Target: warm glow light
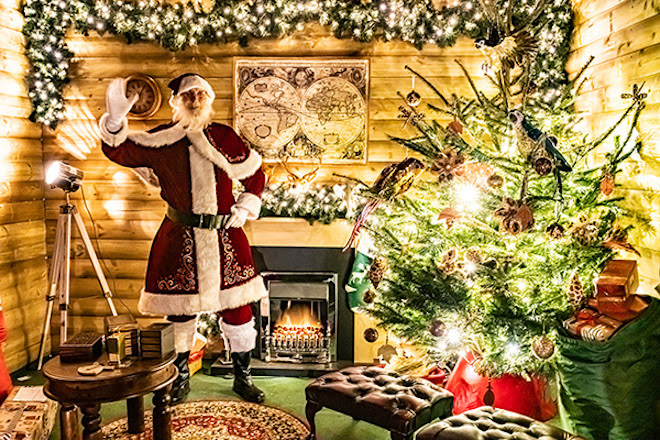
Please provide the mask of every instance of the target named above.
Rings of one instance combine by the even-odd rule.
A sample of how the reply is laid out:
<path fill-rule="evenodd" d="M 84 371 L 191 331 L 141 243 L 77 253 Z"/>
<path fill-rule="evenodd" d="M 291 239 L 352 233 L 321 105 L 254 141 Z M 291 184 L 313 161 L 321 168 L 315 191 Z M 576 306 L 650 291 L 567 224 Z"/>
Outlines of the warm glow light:
<path fill-rule="evenodd" d="M 446 341 L 449 346 L 456 346 L 460 344 L 462 339 L 462 335 L 460 331 L 459 330 L 454 328 L 451 328 L 447 330 L 446 337 Z"/>
<path fill-rule="evenodd" d="M 516 343 L 514 342 L 510 342 L 506 345 L 505 350 L 507 356 L 512 357 L 516 356 L 521 353 L 520 352 L 520 346 Z"/>
<path fill-rule="evenodd" d="M 312 311 L 310 306 L 308 304 L 294 303 L 284 311 L 276 322 L 275 326 L 278 327 L 293 328 L 298 329 L 311 327 L 322 328 L 322 326 L 319 320 Z"/>
<path fill-rule="evenodd" d="M 124 217 L 124 213 L 126 206 L 125 200 L 114 199 L 112 200 L 108 200 L 103 202 L 103 206 L 104 208 L 112 219 L 120 219 Z"/>
<path fill-rule="evenodd" d="M 113 174 L 113 175 L 112 179 L 114 183 L 118 185 L 122 185 L 128 183 L 131 179 L 128 173 L 124 171 L 118 171 Z"/>
<path fill-rule="evenodd" d="M 453 199 L 456 203 L 456 207 L 461 211 L 475 211 L 478 207 L 480 192 L 478 188 L 470 184 L 463 183 L 459 183 L 454 186 L 454 195 Z"/>
<path fill-rule="evenodd" d="M 46 173 L 45 182 L 50 185 L 53 184 L 59 175 L 61 162 L 57 161 L 54 161 L 48 168 Z"/>
<path fill-rule="evenodd" d="M 82 171 L 74 167 L 59 161 L 55 161 L 48 166 L 44 182 L 54 188 L 59 188 L 67 192 L 74 192 L 78 190 L 82 183 L 83 175 Z"/>

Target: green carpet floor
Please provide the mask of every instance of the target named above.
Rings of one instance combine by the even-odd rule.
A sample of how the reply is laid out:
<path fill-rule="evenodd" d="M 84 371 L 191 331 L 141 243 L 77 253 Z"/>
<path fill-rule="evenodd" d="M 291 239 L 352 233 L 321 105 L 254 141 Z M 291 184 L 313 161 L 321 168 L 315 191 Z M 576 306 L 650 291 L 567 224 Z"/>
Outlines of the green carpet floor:
<path fill-rule="evenodd" d="M 370 424 L 360 421 L 356 421 L 349 417 L 331 410 L 325 409 L 317 414 L 316 419 L 318 437 L 322 440 L 385 440 L 390 438 L 389 432 Z M 254 377 L 255 383 L 265 391 L 267 396 L 264 404 L 282 409 L 304 420 L 305 396 L 304 392 L 305 386 L 312 380 L 307 378 L 272 377 Z M 234 399 L 238 397 L 232 392 L 232 379 L 206 375 L 199 371 L 192 377 L 190 400 L 217 399 Z M 102 405 L 101 413 L 103 424 L 107 423 L 125 416 L 126 412 L 125 402 L 116 402 Z M 38 371 L 22 370 L 12 375 L 16 385 L 43 385 L 43 379 Z M 57 424 L 49 440 L 59 440 L 59 428 Z M 145 397 L 145 405 L 152 406 L 150 397 Z M 27 380 L 18 381 L 17 377 L 24 379 L 29 376 Z"/>

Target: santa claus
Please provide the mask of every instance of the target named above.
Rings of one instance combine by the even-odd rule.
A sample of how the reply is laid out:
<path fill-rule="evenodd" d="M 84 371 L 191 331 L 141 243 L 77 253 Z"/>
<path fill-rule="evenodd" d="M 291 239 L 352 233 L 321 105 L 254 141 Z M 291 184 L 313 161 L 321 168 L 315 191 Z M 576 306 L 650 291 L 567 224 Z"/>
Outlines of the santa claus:
<path fill-rule="evenodd" d="M 252 383 L 250 372 L 251 351 L 255 346 L 256 334 L 251 304 L 267 296 L 263 281 L 254 266 L 249 243 L 241 228 L 247 220 L 258 218 L 265 179 L 259 154 L 247 147 L 241 139 L 230 127 L 212 122 L 212 105 L 215 95 L 209 83 L 198 75 L 187 73 L 172 80 L 168 86 L 173 93 L 169 102 L 173 110 L 173 121 L 145 132 L 129 132 L 127 115 L 138 96 L 126 97 L 126 80 L 118 79 L 111 83 L 106 94 L 107 111 L 100 120 L 103 153 L 112 161 L 127 167 L 148 167 L 157 178 L 161 189 L 161 196 L 168 204 L 167 213 L 153 242 L 147 269 L 145 287 L 141 293 L 138 307 L 143 314 L 164 315 L 174 324 L 178 374 L 171 394 L 174 402 L 183 401 L 189 392 L 188 356 L 193 343 L 198 313 L 220 311 L 222 330 L 230 345 L 234 371 L 234 391 L 247 401 L 262 402 L 265 394 Z M 232 179 L 240 180 L 245 190 L 235 200 L 232 191 Z"/>

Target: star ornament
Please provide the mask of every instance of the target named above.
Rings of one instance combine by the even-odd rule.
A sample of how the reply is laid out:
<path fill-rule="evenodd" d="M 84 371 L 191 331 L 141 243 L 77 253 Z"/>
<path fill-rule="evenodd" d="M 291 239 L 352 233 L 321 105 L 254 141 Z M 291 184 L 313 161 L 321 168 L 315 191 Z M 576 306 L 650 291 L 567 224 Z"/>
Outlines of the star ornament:
<path fill-rule="evenodd" d="M 648 93 L 642 93 L 643 88 L 644 84 L 643 82 L 639 87 L 638 84 L 634 84 L 632 88 L 632 93 L 623 93 L 621 96 L 622 99 L 632 99 L 636 103 L 640 103 L 644 101 L 648 97 Z"/>

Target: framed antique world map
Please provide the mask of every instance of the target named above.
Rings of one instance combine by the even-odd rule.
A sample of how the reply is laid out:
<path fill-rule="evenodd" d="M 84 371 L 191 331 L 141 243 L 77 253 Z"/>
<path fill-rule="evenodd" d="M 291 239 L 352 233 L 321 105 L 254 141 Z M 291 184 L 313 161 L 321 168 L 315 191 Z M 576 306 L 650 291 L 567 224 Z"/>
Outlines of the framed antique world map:
<path fill-rule="evenodd" d="M 238 133 L 268 161 L 286 160 L 291 163 L 300 162 L 344 163 L 365 163 L 367 154 L 367 138 L 369 71 L 368 60 L 352 59 L 329 60 L 307 59 L 284 60 L 280 59 L 237 59 L 234 66 L 234 125 Z"/>

